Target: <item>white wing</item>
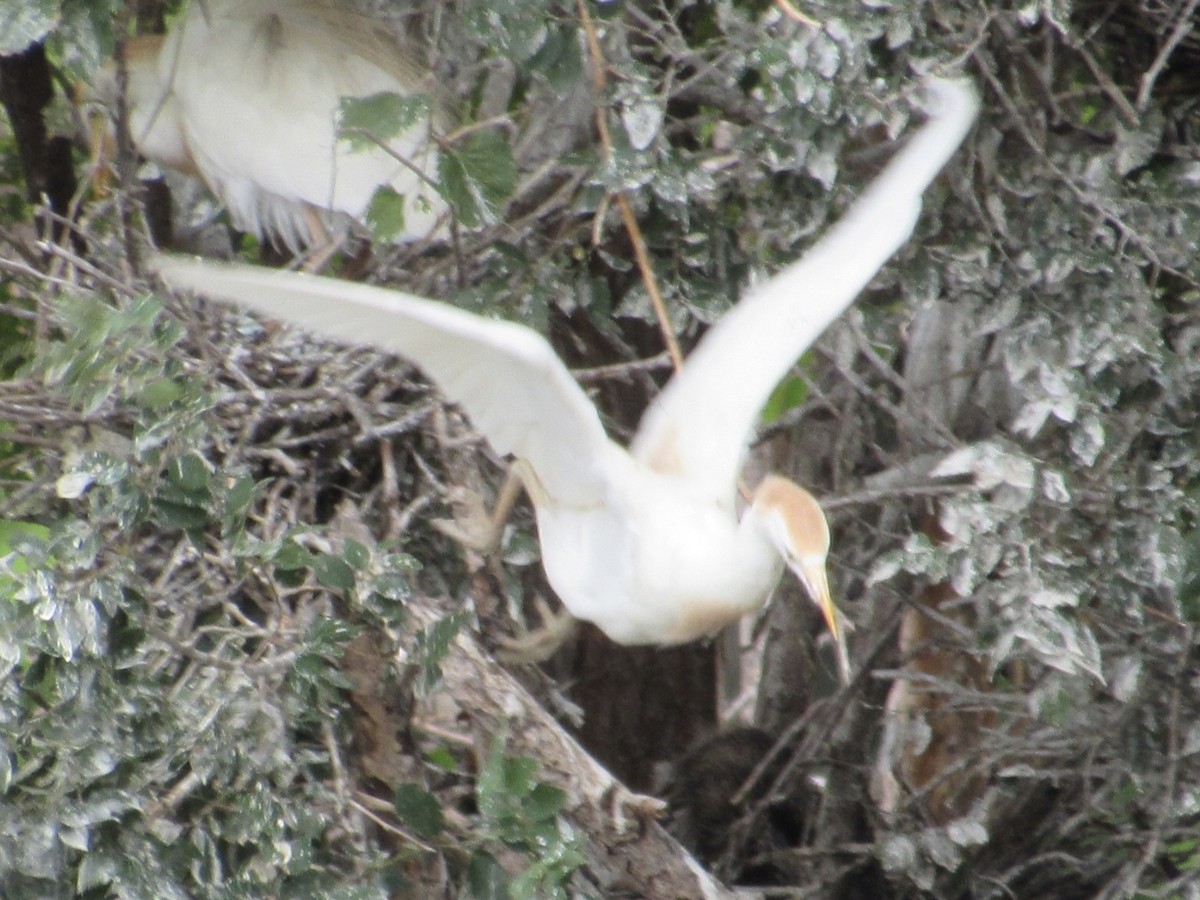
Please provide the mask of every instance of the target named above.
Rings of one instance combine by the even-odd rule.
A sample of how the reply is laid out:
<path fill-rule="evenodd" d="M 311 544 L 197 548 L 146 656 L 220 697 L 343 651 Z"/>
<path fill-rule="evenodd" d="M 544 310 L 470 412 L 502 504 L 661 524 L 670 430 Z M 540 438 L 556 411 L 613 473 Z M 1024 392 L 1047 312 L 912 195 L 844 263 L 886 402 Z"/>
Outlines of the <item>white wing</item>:
<path fill-rule="evenodd" d="M 548 343 L 537 333 L 516 323 L 484 318 L 444 304 L 387 289 L 321 277 L 240 265 L 219 264 L 162 256 L 153 263 L 168 285 L 233 303 L 340 341 L 399 353 L 418 365 L 439 387 L 447 398 L 460 404 L 473 423 L 500 453 L 511 453 L 528 463 L 550 499 L 573 506 L 594 504 L 603 498 L 604 478 L 602 467 L 610 444 L 596 410 Z"/>
<path fill-rule="evenodd" d="M 636 459 L 663 473 L 681 476 L 698 490 L 723 502 L 732 504 L 748 436 L 772 389 L 821 332 L 845 310 L 881 267 L 910 236 L 919 215 L 922 194 L 964 138 L 978 109 L 975 93 L 965 81 L 934 80 L 930 85 L 929 121 L 890 162 L 854 205 L 804 257 L 761 285 L 709 330 L 678 373 L 648 409 L 631 449 Z"/>

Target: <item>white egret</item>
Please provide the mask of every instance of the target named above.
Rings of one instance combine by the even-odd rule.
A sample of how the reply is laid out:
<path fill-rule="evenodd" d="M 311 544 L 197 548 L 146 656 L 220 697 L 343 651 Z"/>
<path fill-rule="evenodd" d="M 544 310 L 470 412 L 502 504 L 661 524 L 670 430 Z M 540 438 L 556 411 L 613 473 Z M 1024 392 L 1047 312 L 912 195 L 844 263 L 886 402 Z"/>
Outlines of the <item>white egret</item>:
<path fill-rule="evenodd" d="M 483 318 L 440 303 L 381 288 L 273 270 L 163 258 L 157 266 L 166 283 L 230 302 L 336 339 L 397 352 L 415 361 L 500 452 L 514 454 L 518 472 L 533 502 L 546 576 L 569 612 L 624 644 L 674 644 L 703 636 L 763 605 L 786 565 L 821 610 L 838 645 L 840 673 L 847 678 L 849 661 L 824 569 L 830 536 L 823 512 L 808 491 L 777 475 L 764 478 L 738 522 L 737 485 L 749 434 L 771 390 L 813 340 L 846 308 L 914 229 L 924 190 L 963 140 L 978 104 L 967 83 L 941 80 L 930 84 L 929 120 L 827 234 L 798 261 L 755 289 L 707 332 L 684 365 L 648 409 L 629 451 L 610 441 L 591 402 L 544 338 L 520 324 Z"/>
<path fill-rule="evenodd" d="M 337 0 L 209 0 L 192 3 L 165 36 L 142 36 L 126 42 L 127 98 L 131 138 L 141 154 L 157 163 L 200 177 L 227 208 L 235 227 L 259 236 L 274 235 L 293 252 L 328 241 L 329 230 L 345 227 L 344 216 L 362 221 L 377 188 L 386 184 L 404 197 L 404 226 L 396 241 L 429 236 L 446 213 L 446 204 L 435 189 L 436 147 L 431 139 L 429 116 L 415 122 L 387 145 L 358 148 L 339 135 L 339 100 L 381 94 L 432 94 L 432 84 L 380 22 Z M 116 67 L 109 63 L 98 75 L 92 98 L 111 109 L 117 94 Z M 105 122 L 101 146 L 111 141 L 111 126 Z"/>

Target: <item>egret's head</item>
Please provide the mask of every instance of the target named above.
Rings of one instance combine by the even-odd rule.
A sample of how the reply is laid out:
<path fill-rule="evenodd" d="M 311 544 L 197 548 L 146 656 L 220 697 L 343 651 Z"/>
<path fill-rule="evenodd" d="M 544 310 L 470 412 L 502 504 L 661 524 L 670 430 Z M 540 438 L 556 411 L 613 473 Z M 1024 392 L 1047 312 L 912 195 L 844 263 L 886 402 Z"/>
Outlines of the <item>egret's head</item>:
<path fill-rule="evenodd" d="M 849 681 L 849 662 L 844 633 L 830 592 L 826 570 L 826 560 L 830 545 L 830 533 L 824 513 L 813 496 L 798 485 L 782 477 L 769 475 L 761 483 L 753 495 L 752 508 L 764 525 L 768 534 L 789 568 L 798 578 L 809 596 L 819 608 L 835 641 L 839 675 L 844 684 Z"/>

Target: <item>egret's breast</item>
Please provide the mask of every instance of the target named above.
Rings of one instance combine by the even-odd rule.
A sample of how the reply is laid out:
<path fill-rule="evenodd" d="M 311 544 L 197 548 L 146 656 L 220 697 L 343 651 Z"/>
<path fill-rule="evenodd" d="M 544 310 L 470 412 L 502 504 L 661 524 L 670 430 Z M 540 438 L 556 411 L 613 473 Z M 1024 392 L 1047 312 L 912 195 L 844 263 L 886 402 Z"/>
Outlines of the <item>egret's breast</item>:
<path fill-rule="evenodd" d="M 643 561 L 639 594 L 659 610 L 658 635 L 652 639 L 657 643 L 682 643 L 710 635 L 744 615 L 758 609 L 766 602 L 782 571 L 782 561 L 767 548 L 746 544 L 734 521 L 721 512 L 693 511 L 688 527 L 673 531 L 681 539 L 671 543 L 670 548 Z"/>
<path fill-rule="evenodd" d="M 632 643 L 626 633 L 636 616 L 631 589 L 634 563 L 629 544 L 629 536 L 607 507 L 588 511 L 540 508 L 536 509 L 543 564 L 549 581 L 561 601 L 575 617 L 595 624 L 619 643 Z"/>
<path fill-rule="evenodd" d="M 673 627 L 660 643 L 677 644 L 684 643 L 715 634 L 719 630 L 735 621 L 747 612 L 745 608 L 724 598 L 716 597 L 692 597 L 687 603 L 680 606 L 680 613 L 677 617 Z"/>
<path fill-rule="evenodd" d="M 653 489 L 638 491 L 633 502 L 623 505 L 617 497 L 613 503 L 589 511 L 537 510 L 544 565 L 551 585 L 573 616 L 593 623 L 615 641 L 624 644 L 678 644 L 708 635 L 762 605 L 778 580 L 783 562 L 766 547 L 747 545 L 732 516 L 715 507 L 690 502 L 667 490 L 658 497 Z"/>

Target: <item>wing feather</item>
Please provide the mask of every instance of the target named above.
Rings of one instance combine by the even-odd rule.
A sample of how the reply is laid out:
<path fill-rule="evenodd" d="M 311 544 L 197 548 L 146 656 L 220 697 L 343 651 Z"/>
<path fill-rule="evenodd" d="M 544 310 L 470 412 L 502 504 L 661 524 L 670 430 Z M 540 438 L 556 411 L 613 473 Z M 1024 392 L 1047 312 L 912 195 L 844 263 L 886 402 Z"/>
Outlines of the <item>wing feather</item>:
<path fill-rule="evenodd" d="M 732 504 L 749 434 L 773 387 L 828 325 L 849 306 L 880 268 L 909 238 L 919 217 L 923 192 L 965 137 L 977 110 L 977 96 L 966 81 L 936 80 L 929 85 L 928 121 L 826 235 L 800 259 L 757 288 L 710 329 L 676 375 L 648 409 L 631 449 L 635 459 L 658 471 L 685 479 L 692 488 L 723 503 Z"/>
<path fill-rule="evenodd" d="M 404 356 L 422 369 L 447 398 L 461 405 L 477 428 L 500 453 L 511 453 L 529 464 L 548 497 L 559 503 L 582 506 L 598 503 L 604 496 L 603 463 L 610 443 L 594 406 L 544 338 L 521 324 L 487 319 L 447 305 L 389 289 L 291 272 L 162 256 L 154 264 L 168 285 L 231 303 L 342 342 L 371 346 Z"/>

